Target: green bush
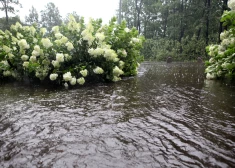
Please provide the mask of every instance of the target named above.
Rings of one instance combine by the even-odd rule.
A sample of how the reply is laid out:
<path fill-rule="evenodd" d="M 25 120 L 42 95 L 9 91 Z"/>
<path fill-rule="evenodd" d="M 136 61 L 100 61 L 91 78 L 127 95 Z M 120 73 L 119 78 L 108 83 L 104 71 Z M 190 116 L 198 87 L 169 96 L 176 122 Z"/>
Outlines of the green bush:
<path fill-rule="evenodd" d="M 211 57 L 209 61 L 206 61 L 206 67 L 207 65 L 206 71 L 205 69 L 207 79 L 211 79 L 222 78 L 226 77 L 233 78 L 235 77 L 235 11 L 234 9 L 230 11 L 225 11 L 222 16 L 221 21 L 222 21 L 224 26 L 227 26 L 228 29 L 223 31 L 220 35 L 221 43 L 217 45 L 211 45 L 206 47 L 206 50 L 209 56 Z"/>
<path fill-rule="evenodd" d="M 76 22 L 73 16 L 70 16 L 70 21 L 66 24 L 53 27 L 52 32 L 48 33 L 46 29 L 35 26 L 23 26 L 19 23 L 12 25 L 10 31 L 7 30 L 4 32 L 0 30 L 0 76 L 1 80 L 9 78 L 13 78 L 17 80 L 21 80 L 24 78 L 28 78 L 31 80 L 39 80 L 43 81 L 47 80 L 57 84 L 65 84 L 65 86 L 78 84 L 82 85 L 86 81 L 120 81 L 122 76 L 127 76 L 136 75 L 138 65 L 143 59 L 140 53 L 144 39 L 135 28 L 129 29 L 126 27 L 126 23 L 124 20 L 120 25 L 116 23 L 116 18 L 113 18 L 108 25 L 102 25 L 102 19 L 96 20 L 91 19 L 85 26 L 84 19 L 81 19 L 79 23 Z"/>
<path fill-rule="evenodd" d="M 195 36 L 191 37 L 191 38 L 187 36 L 188 37 L 182 38 L 181 42 L 180 42 L 176 40 L 171 40 L 166 38 L 162 38 L 155 40 L 151 39 L 147 39 L 145 43 L 144 44 L 144 48 L 142 49 L 142 53 L 145 57 L 145 59 L 149 60 L 166 61 L 167 58 L 171 56 L 174 61 L 177 61 L 196 60 L 198 57 L 205 58 L 205 50 L 206 44 L 204 40 L 200 39 L 198 40 Z"/>

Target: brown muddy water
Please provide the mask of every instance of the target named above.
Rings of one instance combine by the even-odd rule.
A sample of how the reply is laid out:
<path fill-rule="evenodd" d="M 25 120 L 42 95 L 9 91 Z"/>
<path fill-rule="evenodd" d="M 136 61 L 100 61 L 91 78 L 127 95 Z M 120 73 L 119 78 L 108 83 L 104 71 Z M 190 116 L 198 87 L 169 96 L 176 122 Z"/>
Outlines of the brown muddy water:
<path fill-rule="evenodd" d="M 75 167 L 84 168 L 126 168 L 177 167 L 219 167 L 223 168 L 230 167 L 235 167 L 235 84 L 228 81 L 214 81 L 206 80 L 203 66 L 196 63 L 174 63 L 168 64 L 164 63 L 144 62 L 140 66 L 138 75 L 116 83 L 90 85 L 71 89 L 57 88 L 53 89 L 45 86 L 33 86 L 18 84 L 0 84 L 0 167 L 23 168 L 71 168 Z"/>

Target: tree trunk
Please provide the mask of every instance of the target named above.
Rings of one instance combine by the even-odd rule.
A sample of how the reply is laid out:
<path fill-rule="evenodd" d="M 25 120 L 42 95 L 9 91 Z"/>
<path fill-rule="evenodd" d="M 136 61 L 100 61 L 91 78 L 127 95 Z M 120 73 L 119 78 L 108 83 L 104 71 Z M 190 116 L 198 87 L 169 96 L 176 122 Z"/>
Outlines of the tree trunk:
<path fill-rule="evenodd" d="M 209 23 L 210 9 L 210 0 L 207 0 L 206 7 L 207 14 L 206 15 L 206 45 L 208 45 L 209 39 Z"/>
<path fill-rule="evenodd" d="M 4 0 L 3 3 L 3 7 L 5 11 L 6 19 L 6 24 L 8 27 L 9 22 L 8 13 L 8 9 L 7 0 Z"/>
<path fill-rule="evenodd" d="M 163 37 L 164 39 L 166 37 L 166 33 L 168 21 L 168 15 L 169 15 L 168 11 L 169 13 L 168 8 L 167 6 L 166 13 L 164 22 L 163 33 Z"/>
<path fill-rule="evenodd" d="M 140 16 L 142 5 L 143 0 L 140 0 L 140 2 L 139 7 L 137 1 L 139 0 L 134 1 L 136 2 L 135 6 L 136 5 L 137 16 L 136 27 L 140 34 Z"/>
<path fill-rule="evenodd" d="M 119 3 L 119 12 L 118 23 L 121 24 L 121 18 L 122 4 L 122 0 L 120 0 Z"/>
<path fill-rule="evenodd" d="M 183 22 L 184 20 L 183 19 L 184 15 L 183 17 L 184 13 L 184 0 L 180 1 L 182 2 L 181 5 L 180 14 L 181 12 L 180 25 L 180 31 L 179 42 L 181 42 L 182 37 L 183 39 L 184 33 L 184 26 Z"/>

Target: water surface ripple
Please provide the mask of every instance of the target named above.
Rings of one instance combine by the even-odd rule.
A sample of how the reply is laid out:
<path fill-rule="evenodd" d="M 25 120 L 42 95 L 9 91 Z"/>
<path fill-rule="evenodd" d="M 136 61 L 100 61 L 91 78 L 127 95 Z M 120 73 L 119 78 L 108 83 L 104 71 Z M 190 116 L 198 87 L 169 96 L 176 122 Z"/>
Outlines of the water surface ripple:
<path fill-rule="evenodd" d="M 138 75 L 113 84 L 96 84 L 67 90 L 63 88 L 49 88 L 41 86 L 28 86 L 17 84 L 0 84 L 0 167 L 33 168 L 46 167 L 69 167 L 108 168 L 113 167 L 117 168 L 130 167 L 146 168 L 151 167 L 235 167 L 235 85 L 228 81 L 213 81 L 205 80 L 204 67 L 195 63 L 176 63 L 168 64 L 164 63 L 144 62 L 140 66 Z"/>

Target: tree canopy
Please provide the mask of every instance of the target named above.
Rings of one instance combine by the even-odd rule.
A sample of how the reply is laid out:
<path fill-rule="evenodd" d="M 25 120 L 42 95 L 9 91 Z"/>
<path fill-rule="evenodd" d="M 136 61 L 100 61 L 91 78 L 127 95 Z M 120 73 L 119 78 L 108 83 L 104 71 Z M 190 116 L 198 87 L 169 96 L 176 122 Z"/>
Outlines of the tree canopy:
<path fill-rule="evenodd" d="M 46 27 L 50 32 L 52 28 L 52 27 L 57 25 L 61 25 L 62 21 L 62 18 L 59 11 L 58 7 L 56 7 L 54 3 L 50 2 L 45 6 L 45 9 L 41 11 L 41 20 L 40 22 L 42 27 Z"/>
<path fill-rule="evenodd" d="M 20 5 L 19 0 L 0 0 L 2 7 L 1 5 L 0 10 L 5 12 L 5 15 L 6 25 L 9 25 L 9 18 L 8 14 L 11 13 L 15 14 L 16 10 L 17 11 L 14 6 L 17 5 L 21 6 L 21 3 Z"/>
<path fill-rule="evenodd" d="M 227 4 L 228 0 L 219 0 L 215 1 L 209 0 L 122 0 L 121 13 L 122 19 L 126 20 L 129 27 L 136 27 L 142 35 L 143 34 L 148 40 L 145 45 L 148 45 L 148 50 L 145 50 L 145 57 L 152 59 L 165 60 L 165 57 L 172 56 L 175 60 L 195 59 L 199 56 L 206 58 L 205 48 L 208 44 L 220 41 L 219 40 L 219 35 L 223 28 L 220 23 L 220 18 L 224 10 L 228 10 Z"/>

